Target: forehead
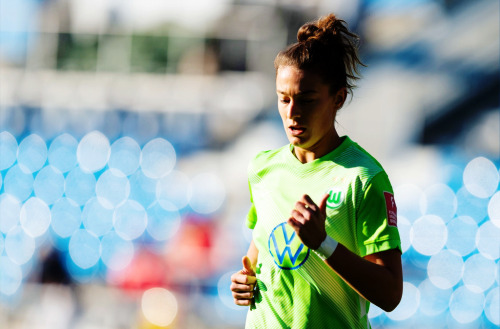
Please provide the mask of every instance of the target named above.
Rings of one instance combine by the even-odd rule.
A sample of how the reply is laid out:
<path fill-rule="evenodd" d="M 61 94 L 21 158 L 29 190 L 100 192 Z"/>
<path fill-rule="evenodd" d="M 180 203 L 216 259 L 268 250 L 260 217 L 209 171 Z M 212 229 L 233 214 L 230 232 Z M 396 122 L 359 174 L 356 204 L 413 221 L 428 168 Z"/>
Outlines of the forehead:
<path fill-rule="evenodd" d="M 290 93 L 291 92 L 295 93 L 302 92 L 314 91 L 319 92 L 324 90 L 328 90 L 328 86 L 322 82 L 321 77 L 317 73 L 312 70 L 305 70 L 292 66 L 283 66 L 278 68 L 276 78 L 276 87 L 278 92 Z"/>

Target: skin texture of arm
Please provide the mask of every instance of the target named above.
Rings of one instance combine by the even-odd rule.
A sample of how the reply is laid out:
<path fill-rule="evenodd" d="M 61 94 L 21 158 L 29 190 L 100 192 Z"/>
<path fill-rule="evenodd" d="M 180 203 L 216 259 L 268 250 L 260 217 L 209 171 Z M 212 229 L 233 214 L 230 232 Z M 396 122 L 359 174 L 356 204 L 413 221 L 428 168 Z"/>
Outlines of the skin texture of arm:
<path fill-rule="evenodd" d="M 403 289 L 403 280 L 401 260 L 401 254 L 399 250 L 393 249 L 361 257 L 353 253 L 339 243 L 332 255 L 325 261 L 340 277 L 363 297 L 388 312 L 392 311 L 400 302 Z M 305 195 L 297 202 L 288 222 L 294 229 L 304 244 L 312 249 L 317 249 L 326 237 L 325 223 L 326 217 L 326 200 L 328 196 L 327 193 L 322 199 L 319 206 L 315 204 L 309 196 Z"/>
<path fill-rule="evenodd" d="M 252 241 L 248 250 L 247 255 L 242 258 L 243 269 L 238 272 L 234 273 L 231 277 L 232 282 L 230 287 L 234 300 L 234 304 L 242 306 L 248 306 L 252 303 L 253 293 L 256 281 L 256 275 L 255 270 L 258 258 L 258 250 L 255 245 L 253 241 Z"/>

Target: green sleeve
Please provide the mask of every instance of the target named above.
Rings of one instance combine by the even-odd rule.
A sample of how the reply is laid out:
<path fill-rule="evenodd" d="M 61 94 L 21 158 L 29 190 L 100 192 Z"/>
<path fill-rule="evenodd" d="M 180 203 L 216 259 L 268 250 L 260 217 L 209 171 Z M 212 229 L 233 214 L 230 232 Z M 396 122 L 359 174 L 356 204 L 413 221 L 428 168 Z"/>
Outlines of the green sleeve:
<path fill-rule="evenodd" d="M 255 206 L 253 203 L 252 189 L 251 188 L 250 182 L 248 183 L 249 187 L 250 195 L 251 207 L 247 215 L 246 222 L 247 227 L 251 229 L 253 229 L 255 226 L 257 222 L 257 215 L 256 211 Z"/>
<path fill-rule="evenodd" d="M 255 226 L 257 222 L 256 210 L 254 204 L 252 203 L 251 207 L 247 215 L 246 222 L 247 227 L 251 229 L 253 229 Z"/>
<path fill-rule="evenodd" d="M 381 172 L 373 177 L 366 187 L 357 212 L 357 232 L 358 246 L 362 257 L 371 254 L 391 249 L 398 248 L 401 252 L 401 243 L 397 225 L 397 212 L 393 194 L 393 190 L 389 180 L 385 172 Z"/>

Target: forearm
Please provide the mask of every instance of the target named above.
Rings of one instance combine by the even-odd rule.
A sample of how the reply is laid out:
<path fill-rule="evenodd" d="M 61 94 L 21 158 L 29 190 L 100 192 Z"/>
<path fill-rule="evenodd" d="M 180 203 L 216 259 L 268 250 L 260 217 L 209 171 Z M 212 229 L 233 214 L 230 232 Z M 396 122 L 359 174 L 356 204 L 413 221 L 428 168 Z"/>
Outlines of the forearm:
<path fill-rule="evenodd" d="M 400 252 L 394 249 L 368 256 L 363 258 L 353 253 L 341 244 L 339 244 L 335 251 L 326 261 L 327 263 L 340 277 L 363 297 L 386 311 L 392 311 L 399 303 L 401 299 L 403 282 L 402 276 Z"/>

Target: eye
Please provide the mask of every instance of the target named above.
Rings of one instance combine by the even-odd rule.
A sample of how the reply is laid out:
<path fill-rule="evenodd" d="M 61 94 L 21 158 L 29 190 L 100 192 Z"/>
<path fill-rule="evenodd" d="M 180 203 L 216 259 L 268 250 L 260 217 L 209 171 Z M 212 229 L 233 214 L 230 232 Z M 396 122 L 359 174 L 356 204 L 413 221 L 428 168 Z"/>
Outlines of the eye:
<path fill-rule="evenodd" d="M 290 99 L 288 98 L 279 98 L 279 102 L 284 104 L 288 104 L 290 101 Z"/>

